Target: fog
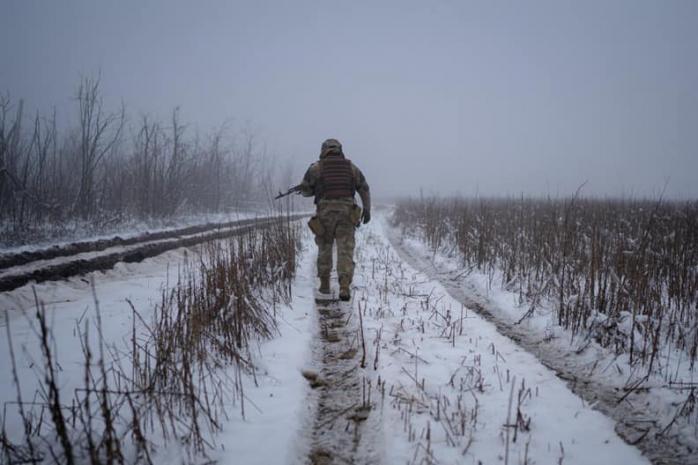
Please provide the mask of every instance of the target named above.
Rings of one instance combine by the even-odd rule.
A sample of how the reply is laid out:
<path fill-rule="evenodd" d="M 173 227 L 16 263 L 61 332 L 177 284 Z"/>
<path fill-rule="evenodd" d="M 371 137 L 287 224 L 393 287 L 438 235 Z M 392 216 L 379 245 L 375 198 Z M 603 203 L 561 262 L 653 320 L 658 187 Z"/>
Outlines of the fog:
<path fill-rule="evenodd" d="M 698 197 L 698 1 L 484 2 L 441 1 L 345 2 L 187 1 L 49 1 L 3 0 L 0 17 L 0 91 L 26 100 L 27 110 L 56 111 L 61 119 L 76 118 L 73 97 L 81 76 L 100 75 L 107 105 L 117 107 L 123 99 L 131 119 L 145 113 L 164 119 L 176 105 L 193 128 L 206 131 L 227 121 L 234 126 L 251 128 L 271 153 L 281 158 L 291 157 L 298 175 L 318 156 L 321 142 L 329 137 L 339 138 L 349 156 L 364 172 L 377 197 L 424 193 L 498 195 L 535 194 L 570 195 L 585 181 L 585 195 L 657 195 L 666 183 L 669 197 Z"/>

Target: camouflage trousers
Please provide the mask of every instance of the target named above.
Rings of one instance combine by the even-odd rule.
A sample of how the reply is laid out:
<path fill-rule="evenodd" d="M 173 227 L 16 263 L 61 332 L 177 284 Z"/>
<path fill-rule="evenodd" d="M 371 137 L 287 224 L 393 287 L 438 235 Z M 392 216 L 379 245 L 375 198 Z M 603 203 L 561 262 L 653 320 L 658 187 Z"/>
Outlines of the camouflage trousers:
<path fill-rule="evenodd" d="M 341 200 L 325 200 L 318 203 L 316 214 L 322 226 L 323 234 L 315 236 L 315 241 L 318 246 L 317 271 L 319 277 L 329 276 L 331 272 L 333 259 L 333 245 L 336 241 L 337 255 L 337 274 L 340 281 L 347 280 L 350 284 L 353 278 L 354 266 L 353 256 L 355 245 L 355 240 L 354 236 L 355 226 L 352 222 L 352 215 L 353 203 Z"/>

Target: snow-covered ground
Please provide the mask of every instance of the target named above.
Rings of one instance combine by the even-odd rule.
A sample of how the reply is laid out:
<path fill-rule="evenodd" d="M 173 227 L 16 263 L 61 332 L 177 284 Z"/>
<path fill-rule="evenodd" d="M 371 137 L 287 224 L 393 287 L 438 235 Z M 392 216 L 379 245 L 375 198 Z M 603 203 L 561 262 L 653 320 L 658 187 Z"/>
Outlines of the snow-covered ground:
<path fill-rule="evenodd" d="M 32 261 L 26 264 L 0 269 L 0 279 L 13 276 L 31 273 L 38 270 L 50 267 L 63 265 L 67 263 L 93 260 L 97 258 L 114 254 L 125 254 L 137 250 L 144 245 L 140 242 L 129 245 L 120 245 L 109 247 L 103 250 L 85 252 L 45 259 Z M 249 225 L 242 226 L 234 225 L 228 227 L 205 232 L 190 234 L 182 234 L 174 237 L 151 241 L 147 244 L 174 244 L 175 248 L 179 241 L 201 237 L 215 234 L 221 231 L 233 231 Z M 268 220 L 269 216 L 251 218 L 257 218 L 261 221 Z"/>
<path fill-rule="evenodd" d="M 509 335 L 517 338 L 549 366 L 553 366 L 580 393 L 593 400 L 597 407 L 611 415 L 620 423 L 617 428 L 628 441 L 636 442 L 654 458 L 675 463 L 698 461 L 698 411 L 694 407 L 691 387 L 695 388 L 697 379 L 684 351 L 667 344 L 655 361 L 653 371 L 648 374 L 647 365 L 631 364 L 627 353 L 617 353 L 596 343 L 591 332 L 574 334 L 558 325 L 554 311 L 555 303 L 542 300 L 532 307 L 531 302 L 521 298 L 517 289 L 506 289 L 500 271 L 494 270 L 490 275 L 474 270 L 464 271 L 457 253 L 447 247 L 437 251 L 431 250 L 417 238 L 393 228 L 388 228 L 392 242 L 399 244 L 401 252 L 429 276 L 447 286 L 449 293 L 482 309 Z M 630 312 L 619 324 L 618 331 L 630 331 Z"/>
<path fill-rule="evenodd" d="M 133 321 L 133 314 L 127 301 L 131 302 L 145 321 L 149 321 L 153 309 L 160 301 L 163 289 L 170 289 L 177 280 L 179 270 L 186 261 L 197 261 L 198 248 L 179 249 L 133 264 L 119 264 L 111 271 L 94 273 L 64 281 L 47 282 L 0 294 L 0 310 L 8 316 L 24 401 L 31 399 L 39 384 L 37 364 L 41 359 L 34 315 L 36 311 L 34 292 L 45 305 L 55 344 L 62 392 L 70 399 L 74 389 L 82 386 L 83 360 L 80 337 L 75 326 L 88 320 L 95 321 L 95 302 L 90 281 L 94 282 L 106 344 L 128 347 Z M 239 401 L 226 403 L 227 420 L 222 433 L 215 438 L 216 448 L 210 455 L 222 463 L 285 463 L 289 457 L 304 457 L 307 452 L 296 444 L 296 429 L 306 416 L 304 403 L 309 387 L 300 372 L 309 356 L 310 339 L 314 332 L 312 315 L 314 275 L 312 261 L 306 253 L 299 267 L 299 274 L 293 288 L 294 306 L 278 308 L 278 338 L 260 344 L 254 352 L 256 368 L 255 377 L 244 378 L 245 418 L 242 418 Z M 16 400 L 6 331 L 3 327 L 0 338 L 0 402 L 5 404 Z M 15 405 L 8 404 L 5 425 L 12 439 L 21 436 L 22 427 Z M 156 463 L 180 462 L 182 453 L 177 447 L 162 448 L 155 458 Z M 274 438 L 270 448 L 263 446 L 270 443 L 268 438 Z M 6 326 L 3 317 L 0 325 Z"/>
<path fill-rule="evenodd" d="M 360 310 L 366 350 L 364 367 L 357 370 L 368 386 L 371 409 L 368 420 L 358 425 L 357 434 L 371 438 L 381 464 L 426 463 L 457 464 L 548 464 L 640 464 L 649 463 L 636 448 L 625 444 L 614 431 L 614 423 L 573 394 L 560 378 L 478 315 L 452 298 L 436 280 L 410 267 L 388 243 L 385 221 L 380 216 L 357 232 L 356 273 L 353 305 L 345 307 L 346 318 L 358 318 Z M 241 417 L 239 405 L 229 405 L 228 416 L 212 457 L 222 464 L 263 464 L 308 463 L 310 434 L 317 396 L 300 373 L 304 370 L 319 370 L 311 348 L 320 331 L 314 300 L 316 282 L 314 269 L 315 245 L 306 233 L 291 305 L 278 310 L 279 336 L 261 344 L 255 356 L 256 378 L 245 378 L 245 419 Z M 89 281 L 94 280 L 108 343 L 129 337 L 133 317 L 125 298 L 129 299 L 145 318 L 159 299 L 163 286 L 171 286 L 183 261 L 191 258 L 195 251 L 176 250 L 137 264 L 121 264 L 109 272 L 34 286 L 38 295 L 47 305 L 62 369 L 60 378 L 67 388 L 79 384 L 82 371 L 80 343 L 74 324 L 94 314 L 94 301 Z M 30 393 L 37 382 L 30 360 L 39 358 L 37 344 L 28 319 L 18 310 L 33 311 L 33 290 L 26 286 L 0 295 L 0 307 L 8 313 L 23 390 Z M 3 402 L 15 400 L 7 349 L 0 355 L 0 393 Z M 16 417 L 8 414 L 8 430 L 18 435 L 21 427 Z M 360 331 L 356 333 L 357 365 L 363 354 Z M 167 450 L 156 458 L 161 464 L 173 460 Z M 7 346 L 5 331 L 0 344 Z"/>
<path fill-rule="evenodd" d="M 631 366 L 627 352 L 617 355 L 610 350 L 605 350 L 594 342 L 590 334 L 582 332 L 575 335 L 557 324 L 554 308 L 557 302 L 538 301 L 531 312 L 532 304 L 525 299 L 521 299 L 517 289 L 507 289 L 501 284 L 504 280 L 501 272 L 496 270 L 490 275 L 474 269 L 464 273 L 457 254 L 431 251 L 425 244 L 414 237 L 403 235 L 398 239 L 414 258 L 418 259 L 425 265 L 430 267 L 432 272 L 463 287 L 472 298 L 487 304 L 500 317 L 511 324 L 517 324 L 540 337 L 556 344 L 558 350 L 571 351 L 583 356 L 580 361 L 589 365 L 592 373 L 598 371 L 600 376 L 610 385 L 621 388 L 632 384 L 647 376 L 647 367 L 640 364 Z M 658 387 L 665 386 L 669 383 L 694 383 L 696 376 L 684 351 L 668 345 L 656 361 L 652 375 L 643 383 L 643 387 Z M 631 311 L 620 316 L 619 329 L 629 335 L 631 328 Z M 606 370 L 602 367 L 615 366 L 614 370 Z M 596 315 L 597 319 L 606 318 L 602 315 Z M 393 237 L 399 233 L 393 230 Z"/>
<path fill-rule="evenodd" d="M 384 392 L 373 413 L 381 416 L 385 463 L 540 463 L 590 464 L 609 463 L 639 464 L 648 462 L 637 449 L 624 443 L 614 431 L 614 422 L 593 409 L 570 391 L 562 380 L 508 338 L 498 333 L 493 325 L 449 296 L 441 285 L 403 262 L 386 238 L 384 222 L 380 221 L 360 234 L 358 253 L 357 299 L 365 310 L 364 322 L 368 351 L 366 372 L 385 383 Z"/>
<path fill-rule="evenodd" d="M 5 254 L 29 252 L 48 247 L 61 247 L 77 241 L 94 241 L 110 239 L 118 236 L 124 239 L 141 236 L 145 230 L 151 233 L 171 231 L 187 227 L 211 223 L 220 223 L 241 220 L 263 216 L 269 216 L 268 212 L 252 210 L 223 213 L 213 213 L 189 215 L 166 219 L 137 220 L 129 221 L 111 228 L 99 228 L 104 230 L 97 233 L 89 233 L 95 228 L 89 224 L 79 225 L 65 232 L 56 231 L 56 225 L 46 224 L 42 229 L 42 237 L 48 238 L 34 241 L 30 238 L 26 239 L 27 244 L 9 246 L 0 244 L 0 253 Z"/>

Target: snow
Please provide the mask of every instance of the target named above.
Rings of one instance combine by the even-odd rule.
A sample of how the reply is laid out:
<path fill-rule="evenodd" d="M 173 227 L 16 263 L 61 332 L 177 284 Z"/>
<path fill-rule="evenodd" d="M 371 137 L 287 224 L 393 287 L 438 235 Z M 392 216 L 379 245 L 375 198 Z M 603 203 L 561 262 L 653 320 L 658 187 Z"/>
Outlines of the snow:
<path fill-rule="evenodd" d="M 56 342 L 58 363 L 63 368 L 59 375 L 62 390 L 69 395 L 82 383 L 82 355 L 75 323 L 95 318 L 93 297 L 90 281 L 94 282 L 104 329 L 105 343 L 127 343 L 132 326 L 132 313 L 125 299 L 130 300 L 147 322 L 164 288 L 170 288 L 176 280 L 178 270 L 186 261 L 195 259 L 197 248 L 174 250 L 136 264 L 118 264 L 112 271 L 92 273 L 65 281 L 47 282 L 0 294 L 0 308 L 8 314 L 24 399 L 31 398 L 39 383 L 32 362 L 42 359 L 30 316 L 36 311 L 33 289 L 46 305 L 48 319 Z M 254 464 L 283 463 L 290 456 L 300 457 L 308 452 L 296 445 L 295 431 L 306 415 L 307 383 L 300 373 L 304 363 L 308 359 L 309 341 L 314 332 L 312 314 L 313 296 L 308 276 L 312 277 L 312 260 L 305 253 L 293 291 L 295 306 L 278 308 L 279 337 L 260 344 L 255 354 L 257 388 L 252 377 L 243 379 L 245 396 L 245 419 L 241 417 L 239 404 L 227 403 L 228 420 L 222 433 L 215 440 L 218 447 L 213 455 L 223 463 L 245 463 Z M 12 380 L 9 352 L 3 348 L 0 359 L 0 402 L 15 401 L 15 390 Z M 180 460 L 182 452 L 176 447 L 162 449 L 155 462 L 164 464 Z M 7 429 L 16 437 L 21 431 L 20 419 L 10 410 L 7 420 Z M 0 343 L 7 348 L 6 332 L 2 331 Z M 269 439 L 273 437 L 273 447 L 262 447 Z"/>
<path fill-rule="evenodd" d="M 490 275 L 473 269 L 464 274 L 456 256 L 447 254 L 441 251 L 431 251 L 424 243 L 413 237 L 401 237 L 405 247 L 431 267 L 433 272 L 451 281 L 456 281 L 476 300 L 484 305 L 509 324 L 518 323 L 531 307 L 529 302 L 520 302 L 518 292 L 506 289 L 502 284 L 503 280 L 500 272 L 496 270 Z M 595 364 L 602 366 L 617 365 L 617 369 L 607 371 L 602 380 L 610 386 L 622 388 L 646 376 L 646 367 L 631 367 L 627 353 L 618 355 L 589 339 L 586 334 L 574 335 L 557 324 L 555 320 L 554 303 L 542 301 L 536 305 L 535 310 L 521 322 L 522 328 L 555 345 L 555 350 L 578 353 L 578 364 Z M 696 374 L 690 369 L 684 351 L 668 346 L 658 358 L 654 371 L 644 386 L 659 387 L 666 386 L 669 381 L 683 383 L 696 383 Z M 632 311 L 625 311 L 619 315 L 617 323 L 620 331 L 630 332 Z M 600 325 L 608 316 L 597 313 L 594 318 Z M 670 404 L 678 399 L 668 390 L 664 395 L 670 397 Z M 639 314 L 638 319 L 644 318 Z M 452 279 L 457 275 L 458 279 Z"/>
<path fill-rule="evenodd" d="M 604 463 L 649 464 L 637 449 L 624 443 L 614 431 L 614 422 L 583 402 L 554 373 L 485 320 L 449 296 L 441 284 L 402 261 L 387 239 L 385 220 L 378 215 L 372 223 L 358 229 L 353 314 L 361 307 L 367 351 L 362 377 L 370 381 L 372 410 L 360 433 L 372 436 L 384 464 L 418 463 L 429 455 L 433 463 L 452 464 L 505 463 L 508 448 L 508 464 L 533 463 L 594 464 Z M 244 378 L 245 418 L 240 414 L 240 405 L 228 404 L 228 416 L 211 457 L 220 463 L 269 464 L 306 463 L 315 397 L 300 371 L 315 368 L 311 348 L 319 331 L 314 301 L 315 276 L 314 265 L 316 247 L 306 233 L 291 305 L 278 308 L 279 335 L 271 341 L 260 342 L 255 352 L 256 376 Z M 112 270 L 58 282 L 43 283 L 0 294 L 0 308 L 8 312 L 23 391 L 31 394 L 36 386 L 36 375 L 29 361 L 40 359 L 35 336 L 20 308 L 30 315 L 33 310 L 33 288 L 46 304 L 58 351 L 63 387 L 70 391 L 82 381 L 80 342 L 75 330 L 75 322 L 94 317 L 94 304 L 90 282 L 94 280 L 107 342 L 120 342 L 130 334 L 132 313 L 124 299 L 128 298 L 146 320 L 163 289 L 172 285 L 183 262 L 196 258 L 195 248 L 174 250 L 136 264 L 119 264 Z M 7 349 L 0 354 L 0 400 L 6 402 L 15 400 Z M 503 426 L 516 420 L 517 398 L 522 381 L 526 398 L 520 403 L 525 422 L 530 418 L 530 431 L 519 430 L 513 443 L 514 428 Z M 177 451 L 165 450 L 156 458 L 158 463 L 172 462 Z M 8 431 L 19 434 L 21 426 L 14 415 L 8 416 Z M 0 344 L 8 345 L 3 330 Z M 509 411 L 510 395 L 513 391 L 513 406 Z"/>
<path fill-rule="evenodd" d="M 103 250 L 86 252 L 53 258 L 52 259 L 36 260 L 26 264 L 0 269 L 0 278 L 26 274 L 49 267 L 83 260 L 87 261 L 114 254 L 123 254 L 140 249 L 145 244 L 141 242 L 135 244 L 124 246 L 115 246 L 107 248 Z M 179 235 L 175 237 L 151 241 L 147 241 L 148 244 L 172 244 L 182 240 L 199 237 L 227 230 L 232 231 L 248 226 L 248 225 L 239 226 L 235 225 L 230 227 L 218 229 L 201 233 L 197 233 L 185 235 Z M 261 222 L 269 217 L 259 217 Z"/>
<path fill-rule="evenodd" d="M 386 463 L 413 463 L 414 457 L 426 457 L 428 449 L 435 463 L 497 463 L 503 461 L 506 454 L 506 427 L 510 394 L 513 386 L 515 412 L 518 391 L 523 381 L 530 395 L 522 404 L 523 415 L 530 420 L 530 432 L 519 431 L 516 443 L 509 441 L 509 463 L 541 463 L 557 463 L 563 455 L 565 464 L 623 463 L 628 464 L 649 463 L 637 449 L 624 443 L 614 430 L 614 422 L 591 408 L 569 390 L 555 374 L 505 336 L 499 334 L 494 326 L 467 308 L 463 308 L 463 331 L 460 335 L 461 304 L 450 297 L 441 285 L 402 262 L 385 237 L 385 223 L 381 220 L 359 236 L 359 268 L 355 281 L 358 288 L 357 300 L 363 299 L 366 310 L 364 321 L 368 349 L 367 360 L 374 360 L 376 348 L 377 333 L 381 332 L 378 368 L 366 367 L 367 375 L 385 382 L 387 391 L 413 399 L 412 405 L 400 404 L 387 393 L 377 412 L 382 418 Z M 455 423 L 460 415 L 465 416 L 466 434 L 456 437 L 444 418 L 452 415 L 450 421 Z M 482 389 L 477 388 L 472 375 L 483 377 Z M 448 319 L 457 333 L 449 333 Z M 427 428 L 431 436 L 430 442 L 426 440 Z M 410 441 L 409 430 L 416 432 Z"/>
<path fill-rule="evenodd" d="M 258 217 L 265 215 L 259 211 L 237 211 L 225 213 L 219 213 L 197 214 L 182 216 L 178 218 L 158 219 L 131 221 L 111 229 L 107 232 L 95 234 L 85 233 L 95 226 L 91 224 L 77 225 L 73 230 L 61 235 L 59 239 L 52 236 L 59 234 L 55 225 L 50 223 L 39 228 L 45 236 L 50 236 L 50 240 L 42 240 L 28 244 L 16 246 L 10 246 L 0 245 L 0 253 L 7 254 L 30 252 L 49 247 L 61 247 L 77 241 L 81 242 L 111 239 L 118 236 L 124 239 L 141 236 L 145 230 L 151 233 L 175 230 L 187 227 L 210 223 L 221 223 Z"/>
<path fill-rule="evenodd" d="M 397 239 L 398 230 L 389 228 L 390 233 L 432 278 L 436 277 L 450 286 L 450 290 L 464 293 L 472 301 L 485 308 L 498 320 L 522 333 L 530 341 L 536 341 L 536 351 L 544 359 L 565 367 L 565 371 L 599 389 L 618 397 L 617 392 L 627 393 L 630 388 L 639 387 L 643 389 L 629 398 L 632 402 L 617 407 L 615 399 L 610 406 L 628 414 L 625 418 L 617 416 L 619 420 L 640 426 L 640 432 L 649 424 L 653 425 L 652 435 L 657 433 L 660 444 L 666 439 L 659 432 L 669 425 L 669 436 L 677 438 L 675 444 L 680 445 L 683 453 L 694 458 L 698 439 L 698 427 L 696 413 L 676 418 L 690 391 L 676 388 L 671 382 L 684 386 L 694 386 L 697 379 L 688 362 L 684 351 L 667 346 L 657 358 L 654 371 L 647 377 L 647 367 L 630 365 L 628 353 L 616 354 L 609 348 L 603 348 L 585 333 L 575 335 L 556 324 L 554 302 L 541 301 L 530 315 L 517 324 L 530 309 L 530 302 L 520 302 L 518 291 L 504 287 L 501 271 L 494 270 L 489 274 L 472 269 L 464 273 L 458 255 L 445 247 L 435 251 L 416 238 L 403 234 Z M 629 314 L 620 316 L 618 323 L 620 330 L 630 330 Z M 664 446 L 666 454 L 679 453 Z M 603 392 L 596 391 L 594 397 L 603 396 Z M 606 317 L 599 315 L 598 320 Z"/>
<path fill-rule="evenodd" d="M 218 440 L 223 449 L 217 458 L 221 464 L 242 464 L 259 465 L 301 462 L 308 452 L 306 445 L 298 442 L 298 428 L 307 423 L 313 410 L 305 401 L 309 394 L 308 384 L 301 374 L 310 356 L 311 339 L 316 331 L 314 311 L 314 271 L 311 254 L 305 253 L 298 271 L 298 277 L 293 287 L 293 305 L 280 313 L 279 324 L 280 336 L 261 345 L 257 361 L 258 371 L 257 376 L 258 388 L 250 378 L 245 379 L 246 400 L 255 407 L 247 407 L 245 420 L 237 416 L 228 424 Z"/>
<path fill-rule="evenodd" d="M 48 325 L 51 329 L 53 350 L 58 368 L 58 378 L 63 404 L 70 404 L 75 389 L 82 387 L 83 359 L 78 326 L 82 328 L 88 322 L 93 335 L 96 321 L 95 302 L 90 283 L 93 279 L 99 306 L 105 343 L 124 347 L 132 326 L 132 313 L 125 299 L 130 300 L 146 320 L 160 296 L 162 287 L 176 279 L 178 266 L 186 260 L 187 254 L 184 250 L 176 250 L 145 261 L 140 264 L 119 264 L 113 269 L 103 273 L 94 273 L 64 281 L 55 281 L 21 287 L 12 291 L 0 294 L 0 308 L 7 317 L 17 363 L 18 376 L 24 402 L 33 400 L 42 378 L 40 368 L 42 358 L 38 340 L 34 292 L 45 305 Z M 6 403 L 16 401 L 5 327 L 3 329 L 0 343 L 3 347 L 0 363 L 0 401 L 7 406 L 5 424 L 10 440 L 20 441 L 22 434 L 21 421 L 14 405 Z M 94 337 L 91 345 L 94 351 Z M 1 324 L 5 325 L 4 317 Z"/>

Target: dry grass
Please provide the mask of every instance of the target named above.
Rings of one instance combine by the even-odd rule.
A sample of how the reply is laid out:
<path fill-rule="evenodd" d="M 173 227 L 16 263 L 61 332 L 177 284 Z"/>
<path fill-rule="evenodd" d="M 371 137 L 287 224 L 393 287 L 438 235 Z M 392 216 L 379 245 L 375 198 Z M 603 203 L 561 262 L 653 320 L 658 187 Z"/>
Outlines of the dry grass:
<path fill-rule="evenodd" d="M 238 405 L 241 416 L 246 415 L 242 377 L 254 373 L 252 354 L 253 343 L 273 336 L 276 330 L 276 305 L 291 298 L 290 287 L 296 268 L 296 255 L 300 246 L 298 225 L 286 219 L 223 242 L 211 242 L 202 247 L 201 256 L 181 269 L 178 283 L 171 289 L 163 291 L 162 298 L 148 322 L 131 304 L 133 316 L 132 334 L 126 348 L 107 344 L 103 336 L 99 305 L 95 294 L 96 320 L 78 324 L 77 333 L 82 342 L 83 378 L 81 387 L 67 393 L 56 369 L 55 342 L 46 319 L 46 309 L 37 296 L 37 312 L 34 319 L 35 331 L 42 350 L 41 385 L 29 402 L 18 379 L 8 317 L 7 325 L 17 396 L 16 409 L 5 406 L 0 444 L 3 463 L 12 464 L 47 462 L 66 464 L 83 463 L 94 464 L 151 463 L 158 444 L 173 444 L 182 449 L 184 460 L 193 461 L 206 456 L 214 446 L 215 435 L 231 412 L 228 405 Z M 5 429 L 11 415 L 19 415 L 24 429 L 22 433 Z M 91 331 L 97 330 L 96 338 L 89 335 Z M 19 433 L 23 440 L 13 440 Z"/>
<path fill-rule="evenodd" d="M 476 269 L 490 276 L 490 285 L 497 275 L 503 286 L 519 294 L 520 303 L 528 305 L 527 317 L 545 300 L 554 305 L 556 322 L 578 337 L 587 337 L 620 353 L 627 353 L 632 364 L 641 364 L 649 372 L 660 372 L 671 382 L 671 373 L 664 369 L 662 351 L 680 350 L 693 371 L 698 353 L 698 202 L 672 202 L 633 200 L 596 200 L 575 198 L 568 199 L 424 199 L 402 201 L 396 211 L 394 221 L 405 229 L 413 232 L 433 249 L 458 254 L 466 271 Z"/>

